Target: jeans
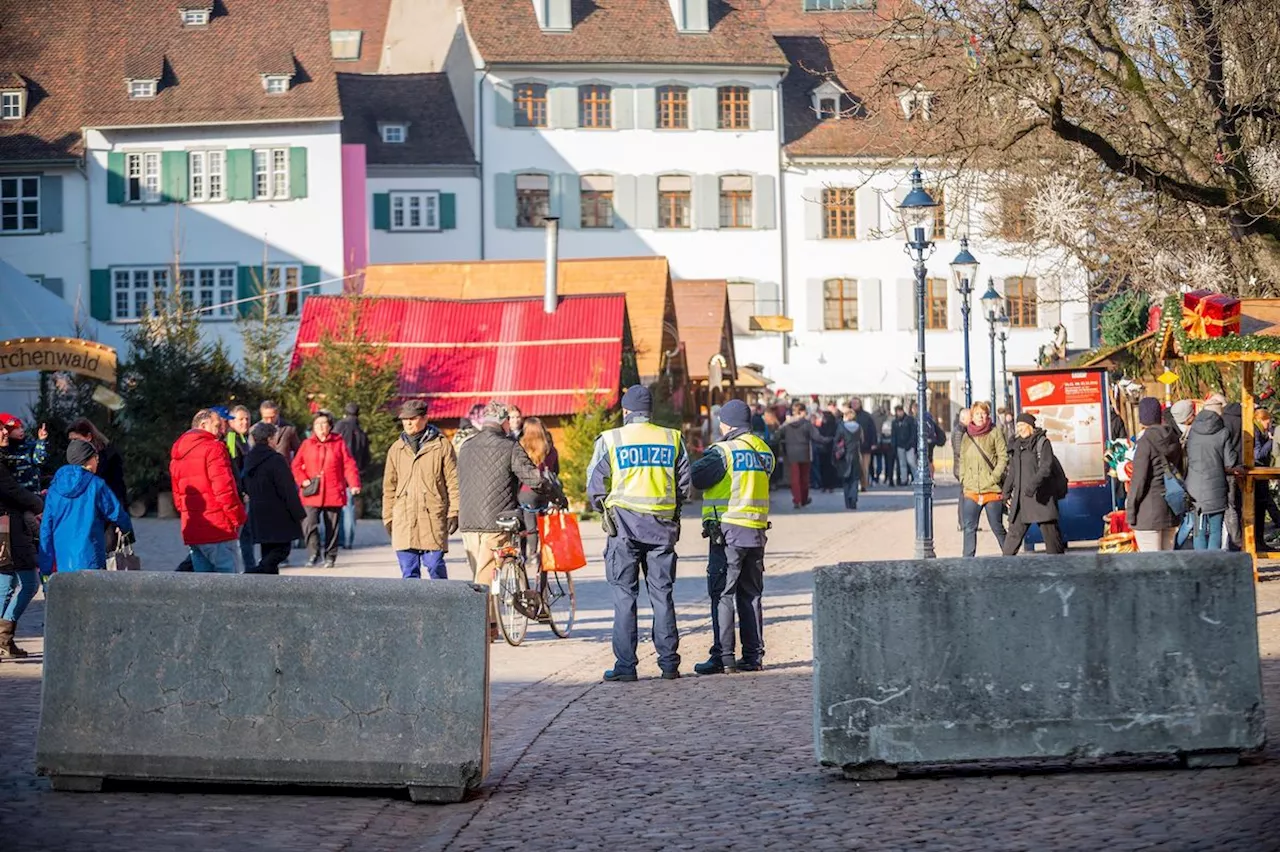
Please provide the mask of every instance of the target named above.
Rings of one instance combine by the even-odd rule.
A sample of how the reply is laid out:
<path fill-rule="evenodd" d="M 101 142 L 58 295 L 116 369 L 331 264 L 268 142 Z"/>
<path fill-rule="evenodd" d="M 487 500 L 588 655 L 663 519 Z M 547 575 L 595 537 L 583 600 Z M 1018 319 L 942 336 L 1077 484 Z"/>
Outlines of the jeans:
<path fill-rule="evenodd" d="M 998 500 L 988 503 L 984 506 L 969 498 L 961 496 L 961 504 L 963 535 L 963 549 L 962 554 L 966 559 L 976 555 L 978 525 L 984 510 L 990 527 L 1002 551 L 1005 544 L 1006 532 L 1003 522 L 1003 503 Z"/>
<path fill-rule="evenodd" d="M 647 544 L 620 536 L 608 538 L 605 552 L 606 578 L 612 590 L 614 613 L 612 644 L 615 660 L 614 672 L 621 674 L 635 674 L 638 661 L 636 652 L 638 641 L 637 608 L 640 572 L 644 572 L 653 617 L 651 630 L 660 668 L 664 671 L 678 671 L 681 660 L 678 650 L 679 639 L 673 595 L 677 558 L 673 544 Z"/>
<path fill-rule="evenodd" d="M 915 450 L 900 447 L 896 449 L 898 485 L 904 485 L 914 480 L 916 473 L 914 455 Z"/>
<path fill-rule="evenodd" d="M 194 571 L 202 573 L 216 573 L 239 574 L 246 573 L 238 538 L 227 541 L 211 544 L 193 545 L 189 546 Z"/>
<path fill-rule="evenodd" d="M 348 488 L 347 493 L 347 504 L 342 508 L 340 545 L 347 549 L 354 549 L 355 543 L 356 515 L 355 496 Z"/>
<path fill-rule="evenodd" d="M 1 575 L 0 583 L 4 583 L 6 587 L 3 599 L 3 620 L 15 622 L 19 620 L 37 591 L 39 581 L 35 570 L 24 570 L 13 573 Z"/>
<path fill-rule="evenodd" d="M 742 659 L 749 664 L 761 664 L 764 656 L 762 599 L 764 575 L 764 548 L 742 548 L 712 545 L 709 552 L 708 571 L 708 589 L 711 605 L 713 643 L 710 650 L 710 660 L 717 660 L 726 666 L 735 666 L 735 613 L 739 623 L 742 640 Z"/>
<path fill-rule="evenodd" d="M 428 551 L 411 549 L 395 551 L 403 579 L 416 579 L 422 577 L 422 568 L 426 567 L 428 579 L 439 580 L 448 579 L 444 556 L 444 551 Z"/>
<path fill-rule="evenodd" d="M 1197 514 L 1193 536 L 1193 546 L 1195 550 L 1218 550 L 1222 548 L 1224 511 L 1212 514 Z"/>
<path fill-rule="evenodd" d="M 291 542 L 275 543 L 264 542 L 259 544 L 262 553 L 261 560 L 252 570 L 246 568 L 246 573 L 278 575 L 280 565 L 285 562 L 291 550 Z"/>

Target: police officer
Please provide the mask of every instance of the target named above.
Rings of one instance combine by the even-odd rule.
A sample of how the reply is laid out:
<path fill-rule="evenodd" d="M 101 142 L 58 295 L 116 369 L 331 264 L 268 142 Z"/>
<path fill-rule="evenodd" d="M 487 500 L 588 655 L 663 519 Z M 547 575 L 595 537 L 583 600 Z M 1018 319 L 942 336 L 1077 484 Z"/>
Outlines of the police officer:
<path fill-rule="evenodd" d="M 613 647 L 615 666 L 604 673 L 604 681 L 637 681 L 637 602 L 640 570 L 644 570 L 653 617 L 652 632 L 663 680 L 679 678 L 678 636 L 673 596 L 681 504 L 688 499 L 691 485 L 690 462 L 679 431 L 649 423 L 653 400 L 649 389 L 637 385 L 627 389 L 622 400 L 624 426 L 605 432 L 597 439 L 588 471 L 587 494 L 589 505 L 602 512 L 608 537 L 605 554 L 607 580 L 612 588 L 614 604 Z"/>
<path fill-rule="evenodd" d="M 703 491 L 703 534 L 710 539 L 708 579 L 713 635 L 709 660 L 695 665 L 695 672 L 702 675 L 761 670 L 764 652 L 762 603 L 764 560 L 770 496 L 769 480 L 776 462 L 766 442 L 750 432 L 750 410 L 742 400 L 730 400 L 721 408 L 719 429 L 722 437 L 692 468 L 693 485 Z M 735 611 L 741 621 L 742 659 L 735 659 Z"/>

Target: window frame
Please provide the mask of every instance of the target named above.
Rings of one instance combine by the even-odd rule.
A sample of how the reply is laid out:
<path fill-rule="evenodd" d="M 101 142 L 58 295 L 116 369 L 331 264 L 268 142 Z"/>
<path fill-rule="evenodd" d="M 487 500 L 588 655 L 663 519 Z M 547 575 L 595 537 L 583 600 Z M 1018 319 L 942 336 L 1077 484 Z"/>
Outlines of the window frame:
<path fill-rule="evenodd" d="M 751 120 L 750 87 L 741 85 L 728 84 L 717 87 L 717 129 L 738 131 L 751 129 Z"/>
<path fill-rule="evenodd" d="M 128 98 L 134 100 L 147 99 L 151 99 L 156 96 L 158 89 L 158 80 L 138 79 L 131 79 L 127 81 L 127 92 Z"/>
<path fill-rule="evenodd" d="M 9 175 L 0 175 L 0 234 L 8 235 L 41 234 L 41 206 L 40 175 L 21 174 Z M 14 204 L 15 208 L 12 216 L 17 227 L 7 229 L 2 226 L 5 217 L 3 212 L 5 204 Z M 11 198 L 4 198 L 4 184 L 12 184 L 15 192 Z M 29 182 L 34 185 L 34 197 L 28 196 L 24 191 Z M 35 205 L 35 214 L 27 212 L 22 208 L 33 201 Z M 23 227 L 24 220 L 34 219 L 34 227 Z"/>
<path fill-rule="evenodd" d="M 226 160 L 226 149 L 192 149 L 187 152 L 188 159 L 187 170 L 188 177 L 187 198 L 188 203 L 214 203 L 227 201 Z M 217 190 L 214 189 L 214 177 L 217 177 Z M 200 163 L 199 174 L 196 167 L 196 163 Z M 213 166 L 216 157 L 218 167 Z M 197 185 L 198 178 L 202 183 Z"/>
<path fill-rule="evenodd" d="M 1000 206 L 999 237 L 1010 242 L 1026 242 L 1031 228 L 1030 218 L 1026 196 L 1018 193 L 1024 192 L 1023 188 L 1010 188 L 1001 193 L 999 202 Z"/>
<path fill-rule="evenodd" d="M 25 92 L 20 89 L 7 89 L 0 91 L 0 120 L 11 121 L 24 119 L 25 115 Z M 12 108 L 12 114 L 9 113 Z"/>
<path fill-rule="evenodd" d="M 932 223 L 933 227 L 932 240 L 947 240 L 947 216 L 946 191 L 944 185 L 926 188 L 936 205 L 932 212 Z"/>
<path fill-rule="evenodd" d="M 819 121 L 825 121 L 834 120 L 839 118 L 839 99 L 834 96 L 823 96 L 818 98 L 818 102 L 817 117 Z M 828 110 L 826 104 L 831 104 Z"/>
<path fill-rule="evenodd" d="M 363 30 L 355 29 L 347 29 L 343 30 L 330 30 L 330 45 L 331 59 L 342 62 L 357 61 L 361 58 L 363 46 Z M 344 41 L 354 41 L 354 55 L 346 56 L 338 55 L 337 43 Z"/>
<path fill-rule="evenodd" d="M 925 329 L 931 331 L 944 331 L 949 330 L 948 298 L 950 298 L 949 279 L 940 277 L 927 277 L 925 283 Z"/>
<path fill-rule="evenodd" d="M 515 193 L 516 215 L 515 225 L 517 229 L 539 229 L 545 226 L 545 218 L 551 215 L 551 189 L 552 179 L 550 175 L 538 172 L 526 172 L 515 175 Z M 534 177 L 539 178 L 546 182 L 546 187 L 542 189 L 520 188 L 521 177 L 526 178 Z M 535 206 L 543 208 L 540 213 Z M 535 194 L 542 197 L 535 199 Z"/>
<path fill-rule="evenodd" d="M 876 0 L 802 0 L 802 13 L 819 12 L 876 11 Z"/>
<path fill-rule="evenodd" d="M 836 187 L 826 187 L 822 192 L 823 224 L 823 239 L 850 240 L 857 239 L 857 221 L 856 188 Z M 842 228 L 842 223 L 848 223 Z"/>
<path fill-rule="evenodd" d="M 408 125 L 404 123 L 401 122 L 397 123 L 387 123 L 380 125 L 379 132 L 381 141 L 385 144 L 405 144 L 407 140 Z M 388 137 L 392 131 L 398 131 L 400 139 L 392 139 Z"/>
<path fill-rule="evenodd" d="M 584 174 L 579 177 L 580 218 L 579 227 L 583 230 L 610 230 L 616 227 L 615 206 L 616 180 L 613 175 L 603 174 Z M 589 178 L 607 178 L 611 184 L 609 190 L 595 189 L 588 189 L 585 184 Z M 594 210 L 593 216 L 588 217 L 589 210 Z"/>
<path fill-rule="evenodd" d="M 657 176 L 657 191 L 658 213 L 655 229 L 679 231 L 693 230 L 693 178 L 689 175 L 674 173 Z M 663 178 L 682 178 L 690 183 L 688 189 L 678 190 L 663 190 L 662 185 Z M 675 224 L 681 221 L 685 224 Z"/>
<path fill-rule="evenodd" d="M 655 130 L 690 130 L 690 108 L 689 87 L 681 85 L 672 84 L 657 87 L 655 91 Z M 674 123 L 675 119 L 682 117 L 682 123 Z"/>
<path fill-rule="evenodd" d="M 750 175 L 733 174 L 735 175 L 723 175 L 718 178 L 718 218 L 720 229 L 729 230 L 749 229 L 753 227 L 753 206 L 754 186 Z M 733 178 L 746 179 L 750 188 L 745 190 L 724 188 L 726 181 Z"/>
<path fill-rule="evenodd" d="M 253 179 L 253 201 L 277 201 L 290 199 L 290 152 L 289 147 L 272 146 L 272 147 L 251 148 L 251 160 Z M 266 195 L 259 191 L 259 175 L 265 176 L 266 186 Z M 259 170 L 259 155 L 264 155 L 266 159 L 266 169 Z"/>
<path fill-rule="evenodd" d="M 549 88 L 547 84 L 533 81 L 525 81 L 513 84 L 512 91 L 513 126 L 519 128 L 547 128 L 549 120 L 549 102 L 548 98 Z"/>
<path fill-rule="evenodd" d="M 267 95 L 280 95 L 288 93 L 291 87 L 289 75 L 275 74 L 263 75 L 263 89 Z M 273 90 L 273 85 L 279 87 Z"/>
<path fill-rule="evenodd" d="M 200 27 L 208 25 L 211 18 L 209 9 L 181 9 L 181 22 L 183 27 Z"/>
<path fill-rule="evenodd" d="M 264 311 L 270 316 L 299 317 L 301 314 L 302 264 L 284 263 L 269 264 L 253 267 L 259 270 L 265 270 L 264 279 L 262 283 L 262 303 Z M 290 277 L 294 278 L 294 286 L 290 288 Z M 282 296 L 284 312 L 280 312 Z"/>
<path fill-rule="evenodd" d="M 182 265 L 177 269 L 179 291 L 184 297 L 184 303 L 190 310 L 198 312 L 202 320 L 224 321 L 238 318 L 237 291 L 238 270 L 236 264 L 220 263 Z M 145 304 L 146 316 L 155 316 L 157 302 L 155 295 L 158 289 L 167 293 L 173 271 L 172 265 L 126 265 L 110 267 L 111 322 L 136 322 L 141 318 L 138 313 L 139 304 Z M 122 297 L 126 311 L 120 312 Z M 144 276 L 142 286 L 138 285 L 140 276 Z"/>
<path fill-rule="evenodd" d="M 390 220 L 388 230 L 392 232 L 403 233 L 407 232 L 432 233 L 441 231 L 440 202 L 440 190 L 394 190 L 389 192 Z M 414 201 L 417 202 L 418 225 L 412 224 Z M 397 213 L 399 213 L 401 224 L 397 225 Z"/>
<path fill-rule="evenodd" d="M 858 279 L 844 277 L 823 279 L 823 331 L 859 331 L 858 302 Z M 838 316 L 837 325 L 831 325 L 831 305 L 834 300 L 837 307 L 836 312 Z M 830 287 L 833 283 L 839 285 L 839 291 L 834 297 L 830 293 Z M 846 312 L 851 305 L 851 314 Z"/>
<path fill-rule="evenodd" d="M 161 151 L 125 151 L 124 156 L 125 203 L 137 205 L 157 204 L 164 203 L 163 182 L 163 159 Z M 149 191 L 146 185 L 148 177 L 146 168 L 154 162 L 154 188 Z M 138 162 L 138 174 L 136 178 L 131 174 L 133 162 Z M 135 194 L 134 180 L 138 181 Z"/>
<path fill-rule="evenodd" d="M 1038 285 L 1038 278 L 1030 276 L 1015 276 L 1004 279 L 1004 308 L 1009 321 L 1009 329 L 1039 328 Z M 1016 295 L 1011 292 L 1016 285 Z M 1018 309 L 1015 314 L 1015 304 Z"/>
<path fill-rule="evenodd" d="M 588 83 L 577 86 L 578 102 L 578 129 L 591 129 L 608 130 L 613 129 L 613 86 L 602 83 Z"/>

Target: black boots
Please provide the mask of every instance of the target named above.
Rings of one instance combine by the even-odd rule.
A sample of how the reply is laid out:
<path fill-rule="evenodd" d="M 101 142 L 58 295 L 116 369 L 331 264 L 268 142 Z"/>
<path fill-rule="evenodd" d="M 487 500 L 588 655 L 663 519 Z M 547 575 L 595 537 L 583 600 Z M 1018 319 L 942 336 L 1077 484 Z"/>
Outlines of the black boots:
<path fill-rule="evenodd" d="M 14 637 L 17 623 L 7 620 L 0 620 L 0 657 L 25 658 L 29 654 L 15 644 Z"/>

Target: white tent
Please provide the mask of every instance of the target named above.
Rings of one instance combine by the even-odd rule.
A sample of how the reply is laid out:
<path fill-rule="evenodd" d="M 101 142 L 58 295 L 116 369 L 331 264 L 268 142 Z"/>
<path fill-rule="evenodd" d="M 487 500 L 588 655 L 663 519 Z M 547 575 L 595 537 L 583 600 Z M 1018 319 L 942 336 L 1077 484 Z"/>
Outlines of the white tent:
<path fill-rule="evenodd" d="M 108 324 L 100 323 L 89 317 L 87 305 L 73 305 L 0 259 L 0 340 L 29 337 L 79 337 L 96 341 L 115 348 L 121 360 L 125 356 L 126 344 L 118 329 Z M 39 389 L 39 375 L 36 371 L 0 375 L 0 411 L 11 413 L 24 419 L 29 419 L 31 407 L 36 403 Z"/>

